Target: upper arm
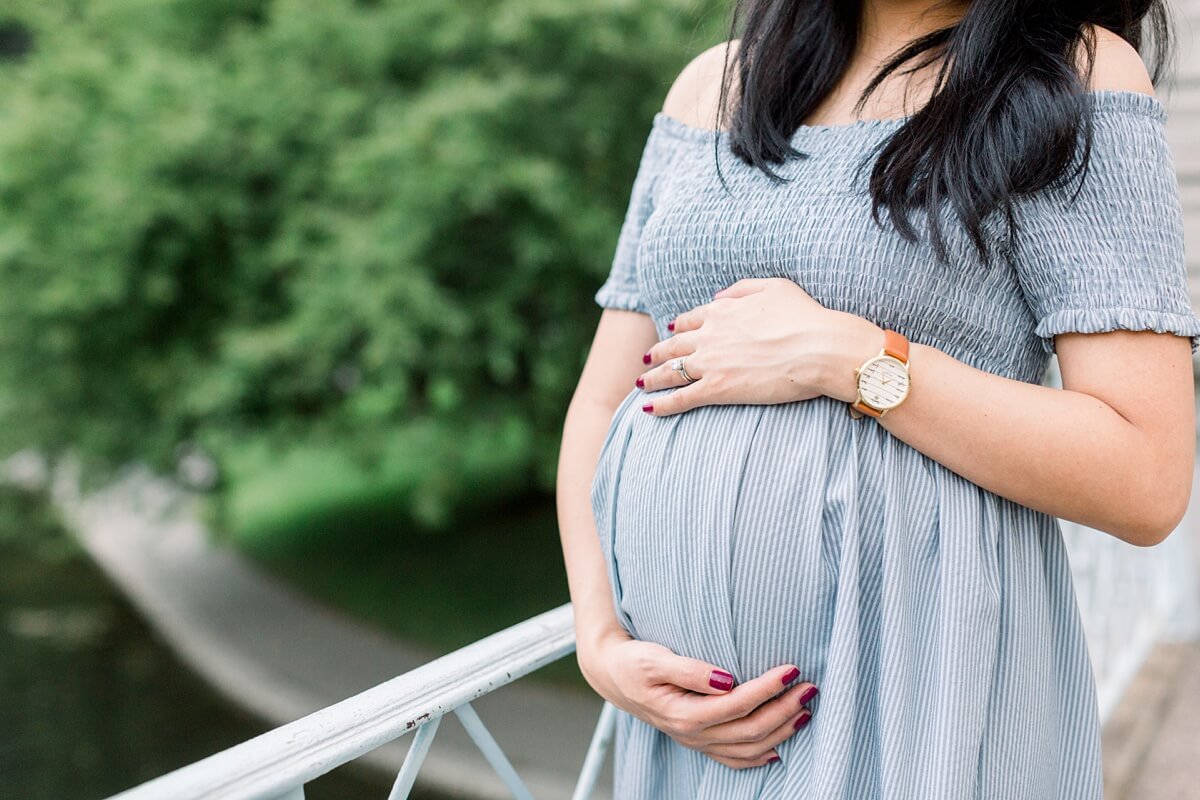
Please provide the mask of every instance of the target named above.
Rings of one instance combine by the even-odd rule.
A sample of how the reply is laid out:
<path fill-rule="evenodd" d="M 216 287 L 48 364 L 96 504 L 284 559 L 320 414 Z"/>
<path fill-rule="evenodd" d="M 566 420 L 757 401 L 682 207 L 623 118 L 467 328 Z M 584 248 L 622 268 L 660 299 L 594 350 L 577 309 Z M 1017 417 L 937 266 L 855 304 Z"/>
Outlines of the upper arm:
<path fill-rule="evenodd" d="M 630 203 L 619 238 L 610 275 L 596 295 L 597 302 L 604 308 L 577 389 L 578 395 L 613 408 L 633 385 L 634 379 L 645 370 L 640 357 L 658 340 L 656 329 L 640 295 L 637 271 L 638 252 L 642 227 L 653 206 L 655 183 L 670 161 L 669 140 L 652 135 L 648 142 L 632 189 Z M 711 47 L 693 58 L 675 79 L 664 100 L 663 113 L 693 127 L 715 128 L 727 47 L 731 65 L 737 51 L 737 40 Z"/>
<path fill-rule="evenodd" d="M 1131 497 L 1155 498 L 1154 508 L 1160 516 L 1155 528 L 1164 536 L 1178 523 L 1186 509 L 1191 493 L 1195 456 L 1195 398 L 1192 360 L 1187 338 L 1143 330 L 1116 330 L 1102 333 L 1084 334 L 1068 333 L 1058 336 L 1058 357 L 1063 389 L 1080 392 L 1098 398 L 1139 430 L 1147 445 L 1147 459 L 1137 461 L 1148 468 L 1137 485 L 1129 487 Z M 1080 464 L 1079 468 L 1086 471 L 1092 465 Z"/>
<path fill-rule="evenodd" d="M 1150 330 L 1117 330 L 1086 333 L 1063 331 L 1055 334 L 1055 347 L 1065 389 L 1085 392 L 1102 400 L 1137 427 L 1193 427 L 1194 408 L 1192 368 L 1192 350 L 1185 336 L 1165 336 Z M 1154 86 L 1138 51 L 1122 37 L 1100 25 L 1092 25 L 1089 32 L 1094 42 L 1094 58 L 1088 84 L 1090 90 L 1129 91 L 1154 96 Z M 1097 272 L 1095 289 L 1101 295 L 1107 288 Z M 1156 208 L 1156 223 L 1169 216 Z M 1150 300 L 1153 294 L 1141 294 L 1141 300 Z M 1189 436 L 1184 443 L 1190 453 Z"/>
<path fill-rule="evenodd" d="M 646 368 L 641 358 L 659 339 L 650 317 L 645 314 L 621 309 L 605 309 L 602 313 L 576 388 L 576 399 L 595 403 L 607 409 L 614 409 L 635 385 L 635 380 Z"/>
<path fill-rule="evenodd" d="M 616 251 L 607 279 L 595 295 L 596 302 L 606 309 L 648 313 L 641 291 L 638 265 L 643 227 L 652 213 L 656 203 L 659 183 L 670 171 L 670 166 L 680 147 L 676 138 L 655 125 L 647 138 L 633 183 L 628 206 L 618 238 Z M 725 60 L 726 44 L 712 47 L 693 58 L 675 79 L 664 101 L 662 114 L 694 127 L 710 127 L 716 118 L 721 77 Z M 731 41 L 729 51 L 736 52 Z"/>
<path fill-rule="evenodd" d="M 640 357 L 658 340 L 656 329 L 641 294 L 638 267 L 641 231 L 654 206 L 656 186 L 660 175 L 669 169 L 672 144 L 670 138 L 652 133 L 647 142 L 631 192 L 631 197 L 608 278 L 596 293 L 595 299 L 604 308 L 577 388 L 580 396 L 614 407 L 632 386 L 634 379 L 645 369 Z M 726 42 L 706 50 L 692 59 L 675 79 L 663 103 L 663 113 L 693 127 L 715 128 L 721 80 L 726 57 Z M 736 52 L 736 40 L 729 43 L 731 62 Z"/>
<path fill-rule="evenodd" d="M 1155 499 L 1158 529 L 1168 528 L 1185 510 L 1192 486 L 1195 440 L 1195 406 L 1192 353 L 1200 341 L 1200 323 L 1190 302 L 1178 183 L 1158 104 L 1152 102 L 1153 86 L 1138 52 L 1110 30 L 1096 29 L 1096 58 L 1088 85 L 1092 90 L 1113 92 L 1097 103 L 1091 165 L 1076 197 L 1071 186 L 1020 201 L 1021 234 L 1014 264 L 1044 346 L 1057 352 L 1063 388 L 1096 398 L 1139 430 L 1147 446 L 1138 481 L 1128 492 Z"/>
<path fill-rule="evenodd" d="M 1190 494 L 1195 453 L 1195 399 L 1192 355 L 1188 337 L 1165 332 L 1120 329 L 1094 333 L 1062 332 L 1054 337 L 1063 388 L 1095 396 L 1144 433 L 1158 457 L 1152 460 L 1154 474 L 1146 476 L 1148 484 L 1158 490 L 1172 512 L 1166 516 L 1181 516 Z M 1155 91 L 1144 62 L 1137 50 L 1118 34 L 1100 26 L 1092 26 L 1096 50 L 1088 83 L 1089 90 L 1132 91 L 1154 96 Z"/>

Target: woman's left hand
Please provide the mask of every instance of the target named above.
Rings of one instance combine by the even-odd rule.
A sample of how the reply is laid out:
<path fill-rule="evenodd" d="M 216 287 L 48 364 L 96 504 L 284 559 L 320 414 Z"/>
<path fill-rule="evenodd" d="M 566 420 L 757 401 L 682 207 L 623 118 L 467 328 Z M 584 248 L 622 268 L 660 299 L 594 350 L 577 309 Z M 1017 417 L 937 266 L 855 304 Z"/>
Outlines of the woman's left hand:
<path fill-rule="evenodd" d="M 823 307 L 795 282 L 786 278 L 747 278 L 717 292 L 712 301 L 678 315 L 673 322 L 673 336 L 655 344 L 642 360 L 650 366 L 639 378 L 639 386 L 648 392 L 676 386 L 677 390 L 654 398 L 642 408 L 653 415 L 668 415 L 711 404 L 778 404 L 828 395 L 850 403 L 857 397 L 853 369 L 879 350 L 884 340 L 883 329 L 865 318 Z M 689 385 L 671 366 L 672 359 L 686 355 L 685 370 L 695 380 Z"/>

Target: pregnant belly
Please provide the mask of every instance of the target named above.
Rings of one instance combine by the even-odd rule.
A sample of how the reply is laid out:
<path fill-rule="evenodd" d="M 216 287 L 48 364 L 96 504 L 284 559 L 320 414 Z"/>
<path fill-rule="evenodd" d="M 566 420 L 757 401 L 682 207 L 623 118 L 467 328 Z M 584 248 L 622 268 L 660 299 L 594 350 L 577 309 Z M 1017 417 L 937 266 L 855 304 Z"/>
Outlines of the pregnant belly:
<path fill-rule="evenodd" d="M 930 491 L 937 466 L 869 420 L 851 420 L 842 402 L 824 397 L 788 404 L 703 406 L 677 415 L 654 417 L 639 410 L 647 393 L 634 389 L 617 409 L 599 457 L 592 492 L 592 504 L 619 617 L 633 636 L 665 645 L 677 653 L 723 665 L 741 682 L 781 663 L 795 663 L 807 677 L 821 675 L 836 615 L 848 613 L 838 602 L 840 589 L 853 583 L 856 614 L 878 613 L 878 595 L 884 574 L 885 530 L 910 558 L 937 558 L 937 491 Z"/>

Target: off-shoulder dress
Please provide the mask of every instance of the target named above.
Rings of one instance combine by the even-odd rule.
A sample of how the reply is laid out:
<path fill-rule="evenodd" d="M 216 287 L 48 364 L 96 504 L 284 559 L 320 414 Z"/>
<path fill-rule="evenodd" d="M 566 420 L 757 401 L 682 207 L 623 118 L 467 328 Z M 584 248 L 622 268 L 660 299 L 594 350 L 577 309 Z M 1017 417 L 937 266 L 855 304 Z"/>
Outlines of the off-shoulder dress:
<path fill-rule="evenodd" d="M 1095 686 L 1058 520 L 986 490 L 897 439 L 872 418 L 852 419 L 844 403 L 827 397 L 774 405 L 712 405 L 665 417 L 645 414 L 640 405 L 661 393 L 632 387 L 614 414 L 598 459 L 590 496 L 619 621 L 632 635 L 722 666 L 741 682 L 787 662 L 820 687 L 810 724 L 778 746 L 781 762 L 740 771 L 726 767 L 625 712 L 619 712 L 614 754 L 616 800 L 1101 800 L 1101 760 Z M 1001 224 L 990 228 L 1006 257 L 987 268 L 948 216 L 952 266 L 938 267 L 925 240 L 913 245 L 871 220 L 865 183 L 851 180 L 859 159 L 909 118 L 800 127 L 793 144 L 811 157 L 782 164 L 778 184 L 732 155 L 726 133 L 695 128 L 660 113 L 652 121 L 609 276 L 594 296 L 600 307 L 646 312 L 664 339 L 669 320 L 743 277 L 787 277 L 825 306 L 861 315 L 985 371 L 1020 381 L 1041 383 L 1058 333 L 1151 329 L 1190 337 L 1193 353 L 1200 344 L 1200 321 L 1189 302 L 1178 183 L 1164 133 L 1166 110 L 1154 96 L 1132 91 L 1100 90 L 1089 93 L 1096 109 L 1091 168 L 1074 203 L 1067 202 L 1074 185 L 1021 198 L 1018 241 L 1005 241 Z M 730 190 L 726 194 L 714 166 L 714 143 Z M 975 413 L 965 397 L 960 412 Z"/>

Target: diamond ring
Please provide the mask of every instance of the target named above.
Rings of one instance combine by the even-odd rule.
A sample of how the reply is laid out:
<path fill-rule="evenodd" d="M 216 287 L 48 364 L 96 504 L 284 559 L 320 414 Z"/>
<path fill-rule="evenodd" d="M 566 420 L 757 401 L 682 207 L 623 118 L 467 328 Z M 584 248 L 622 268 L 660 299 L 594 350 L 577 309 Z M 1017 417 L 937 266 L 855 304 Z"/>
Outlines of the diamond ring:
<path fill-rule="evenodd" d="M 672 360 L 671 365 L 671 369 L 678 373 L 682 377 L 685 382 L 689 383 L 693 382 L 697 379 L 690 376 L 687 372 L 685 366 L 685 360 L 687 356 L 681 356 Z"/>

